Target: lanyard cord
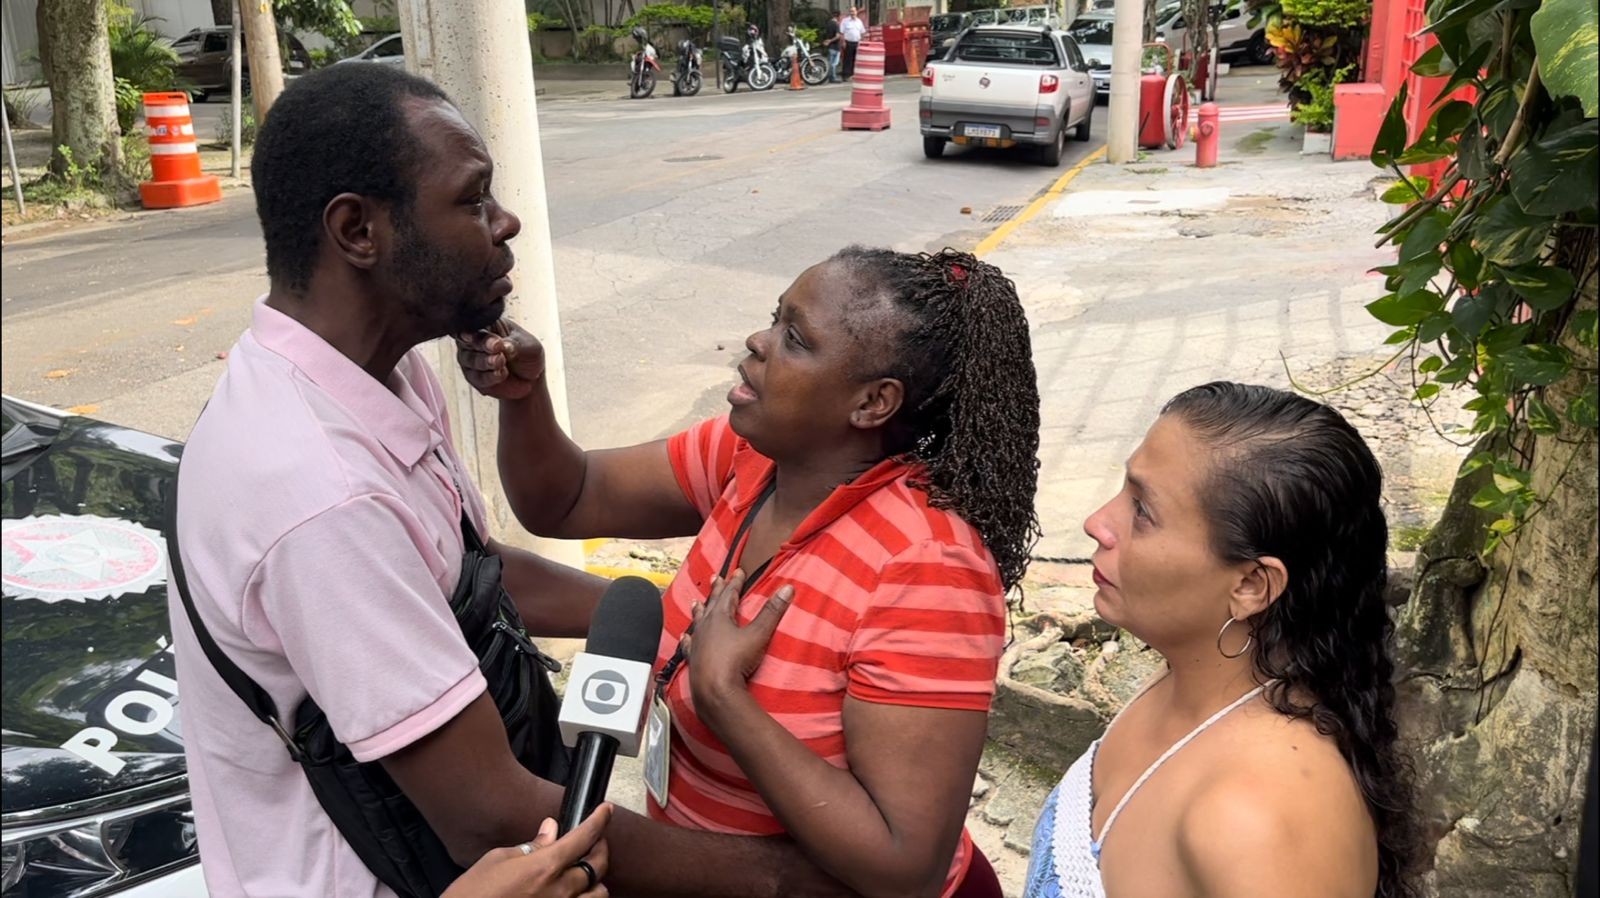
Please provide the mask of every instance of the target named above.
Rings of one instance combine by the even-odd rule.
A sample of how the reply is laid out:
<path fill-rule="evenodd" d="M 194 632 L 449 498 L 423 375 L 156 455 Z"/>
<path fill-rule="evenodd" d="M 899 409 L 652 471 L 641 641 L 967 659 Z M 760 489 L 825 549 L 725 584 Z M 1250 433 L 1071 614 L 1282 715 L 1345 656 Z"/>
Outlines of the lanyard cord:
<path fill-rule="evenodd" d="M 776 483 L 775 477 L 752 504 L 730 542 L 729 551 L 722 565 L 719 577 L 725 581 L 736 555 L 742 555 L 743 544 L 758 512 L 775 491 Z M 694 633 L 695 622 L 692 618 L 683 635 L 679 640 L 672 655 L 656 677 L 656 699 L 664 700 L 666 691 L 675 675 L 688 660 L 685 650 L 685 640 Z M 761 577 L 771 562 L 770 558 L 748 574 L 741 592 L 741 598 Z"/>

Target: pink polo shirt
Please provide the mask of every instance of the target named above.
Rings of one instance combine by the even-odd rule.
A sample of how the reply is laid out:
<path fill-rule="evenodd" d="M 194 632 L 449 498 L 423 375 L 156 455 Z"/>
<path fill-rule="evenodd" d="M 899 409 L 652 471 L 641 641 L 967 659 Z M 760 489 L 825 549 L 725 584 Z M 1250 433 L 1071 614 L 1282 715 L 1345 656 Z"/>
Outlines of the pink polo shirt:
<path fill-rule="evenodd" d="M 434 374 L 413 350 L 384 385 L 299 323 L 258 301 L 250 330 L 241 336 L 185 450 L 181 467 L 179 537 L 189 584 L 201 618 L 224 653 L 268 691 L 287 721 L 308 693 L 321 705 L 334 731 L 360 761 L 380 760 L 448 722 L 487 687 L 449 609 L 463 550 L 454 480 L 464 485 L 473 521 L 483 533 L 484 509 L 451 444 L 442 391 Z M 279 740 L 228 688 L 203 655 L 175 592 L 170 599 L 186 751 L 203 871 L 212 898 L 239 896 L 389 896 L 333 826 Z"/>

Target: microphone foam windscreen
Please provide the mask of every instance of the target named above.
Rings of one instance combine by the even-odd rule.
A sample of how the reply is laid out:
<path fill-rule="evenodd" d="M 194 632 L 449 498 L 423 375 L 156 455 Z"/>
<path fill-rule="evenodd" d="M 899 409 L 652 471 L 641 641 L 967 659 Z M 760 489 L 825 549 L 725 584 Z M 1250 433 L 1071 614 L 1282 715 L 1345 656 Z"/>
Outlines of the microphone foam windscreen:
<path fill-rule="evenodd" d="M 650 664 L 654 662 L 660 642 L 663 624 L 662 596 L 656 586 L 641 577 L 621 577 L 611 584 L 601 598 L 593 615 L 585 649 L 587 653 Z"/>

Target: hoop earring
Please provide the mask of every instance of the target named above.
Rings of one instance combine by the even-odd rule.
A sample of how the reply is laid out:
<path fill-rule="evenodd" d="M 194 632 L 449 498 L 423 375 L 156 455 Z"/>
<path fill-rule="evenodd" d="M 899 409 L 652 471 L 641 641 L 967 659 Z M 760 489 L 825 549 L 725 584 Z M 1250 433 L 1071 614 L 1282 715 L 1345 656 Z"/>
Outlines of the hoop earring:
<path fill-rule="evenodd" d="M 1222 649 L 1222 640 L 1229 627 L 1240 622 L 1230 616 L 1219 631 L 1216 642 L 1217 651 L 1225 658 L 1231 660 L 1241 657 L 1250 649 L 1254 641 L 1253 631 L 1249 633 L 1245 644 L 1238 652 L 1231 654 Z"/>

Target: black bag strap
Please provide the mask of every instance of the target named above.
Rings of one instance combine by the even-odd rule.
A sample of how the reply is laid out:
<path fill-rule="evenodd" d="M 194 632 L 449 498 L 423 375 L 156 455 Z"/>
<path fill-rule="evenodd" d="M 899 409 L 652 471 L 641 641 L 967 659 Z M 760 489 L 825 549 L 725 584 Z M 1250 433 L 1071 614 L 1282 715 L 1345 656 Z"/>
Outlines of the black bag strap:
<path fill-rule="evenodd" d="M 285 745 L 292 759 L 299 763 L 304 754 L 282 724 L 271 696 L 231 660 L 216 643 L 199 615 L 191 597 L 182 560 L 178 534 L 178 482 L 182 464 L 180 459 L 179 470 L 171 480 L 167 498 L 167 541 L 169 568 L 172 574 L 172 586 L 176 589 L 194 633 L 206 657 L 223 680 L 259 720 L 271 727 Z"/>

